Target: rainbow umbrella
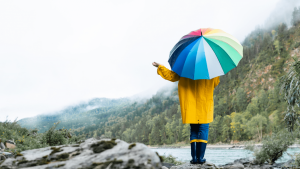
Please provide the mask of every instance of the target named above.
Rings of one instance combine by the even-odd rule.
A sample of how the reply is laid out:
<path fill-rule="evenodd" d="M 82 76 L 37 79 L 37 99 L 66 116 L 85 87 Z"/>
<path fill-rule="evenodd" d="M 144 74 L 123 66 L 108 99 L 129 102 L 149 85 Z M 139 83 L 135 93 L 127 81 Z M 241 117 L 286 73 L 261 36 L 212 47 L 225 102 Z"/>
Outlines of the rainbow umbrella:
<path fill-rule="evenodd" d="M 173 71 L 177 73 L 179 76 L 184 77 L 195 80 L 202 79 L 211 79 L 218 76 L 224 75 L 232 69 L 236 67 L 242 58 L 243 54 L 243 48 L 237 39 L 230 35 L 219 29 L 203 28 L 192 32 L 187 35 L 183 36 L 177 44 L 173 48 L 170 53 L 169 61 L 168 61 Z"/>

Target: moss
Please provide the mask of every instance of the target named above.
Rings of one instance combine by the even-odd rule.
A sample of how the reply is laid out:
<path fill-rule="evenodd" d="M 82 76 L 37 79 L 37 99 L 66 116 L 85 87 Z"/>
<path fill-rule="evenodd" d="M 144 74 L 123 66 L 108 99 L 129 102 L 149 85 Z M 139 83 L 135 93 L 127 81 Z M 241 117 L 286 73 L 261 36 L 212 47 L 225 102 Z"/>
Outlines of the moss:
<path fill-rule="evenodd" d="M 113 161 L 102 162 L 102 163 L 93 162 L 92 166 L 95 166 L 93 167 L 97 166 L 101 166 L 101 169 L 106 169 L 108 165 L 112 164 L 111 165 L 111 168 L 118 168 L 120 167 L 114 165 L 119 165 L 123 163 L 123 160 L 118 160 L 114 159 Z"/>
<path fill-rule="evenodd" d="M 44 159 L 48 157 L 48 155 L 46 155 L 41 158 L 45 158 Z"/>
<path fill-rule="evenodd" d="M 55 168 L 59 168 L 60 167 L 65 166 L 65 164 L 58 164 L 60 165 L 56 165 Z"/>
<path fill-rule="evenodd" d="M 18 162 L 18 165 L 30 162 L 27 160 L 22 160 Z"/>
<path fill-rule="evenodd" d="M 45 159 L 41 159 L 43 160 L 40 160 L 35 164 L 40 165 L 45 165 L 51 163 Z"/>
<path fill-rule="evenodd" d="M 81 145 L 78 144 L 74 144 L 76 145 L 72 145 L 72 147 L 79 147 Z"/>
<path fill-rule="evenodd" d="M 134 164 L 134 159 L 129 159 L 128 163 L 132 164 L 133 162 Z"/>
<path fill-rule="evenodd" d="M 118 144 L 116 143 L 115 142 L 113 139 L 110 141 L 103 141 L 103 140 L 99 142 L 92 144 L 91 147 L 92 148 L 94 153 L 100 153 L 108 149 L 110 149 L 114 147 L 114 146 Z"/>
<path fill-rule="evenodd" d="M 32 161 L 29 161 L 24 159 L 20 161 L 19 161 L 17 165 L 21 165 L 23 166 L 21 167 L 28 167 L 41 165 L 45 165 L 51 163 L 46 159 L 44 158 L 45 156 L 43 158 L 37 161 L 36 160 Z M 23 165 L 22 164 L 25 164 Z"/>
<path fill-rule="evenodd" d="M 23 156 L 23 154 L 19 153 L 17 153 L 16 156 Z"/>
<path fill-rule="evenodd" d="M 134 144 L 130 144 L 128 148 L 129 150 L 136 146 L 136 143 L 132 143 Z"/>
<path fill-rule="evenodd" d="M 38 166 L 37 165 L 37 163 L 29 163 L 29 165 L 28 163 L 26 167 Z"/>
<path fill-rule="evenodd" d="M 51 155 L 55 153 L 63 151 L 61 149 L 61 147 L 55 148 L 57 147 L 51 147 L 52 151 L 53 150 L 50 154 Z"/>
<path fill-rule="evenodd" d="M 61 154 L 57 156 L 57 160 L 64 160 L 68 158 L 69 158 L 69 154 L 68 153 L 64 153 L 62 154 Z"/>

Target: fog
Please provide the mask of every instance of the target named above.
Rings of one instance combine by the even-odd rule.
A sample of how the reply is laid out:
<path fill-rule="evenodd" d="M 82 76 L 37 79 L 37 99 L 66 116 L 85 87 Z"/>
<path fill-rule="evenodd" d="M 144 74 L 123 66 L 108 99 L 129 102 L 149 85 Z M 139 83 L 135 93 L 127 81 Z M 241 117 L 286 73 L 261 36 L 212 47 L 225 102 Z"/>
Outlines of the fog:
<path fill-rule="evenodd" d="M 266 27 L 275 23 L 271 16 L 283 16 L 281 20 L 289 22 L 288 14 L 298 2 L 294 0 L 282 0 L 278 6 L 279 0 L 212 0 L 208 1 L 200 0 L 189 0 L 185 1 L 169 0 L 162 1 L 154 0 L 150 1 L 136 0 L 66 1 L 0 1 L 0 121 L 4 121 L 7 115 L 10 120 L 17 118 L 31 117 L 38 114 L 51 112 L 60 110 L 64 107 L 94 98 L 115 98 L 135 96 L 150 96 L 163 87 L 171 84 L 157 75 L 156 68 L 150 64 L 155 61 L 169 67 L 168 62 L 169 53 L 172 48 L 182 36 L 196 29 L 208 27 L 221 29 L 236 37 L 241 43 L 246 35 L 259 26 Z"/>

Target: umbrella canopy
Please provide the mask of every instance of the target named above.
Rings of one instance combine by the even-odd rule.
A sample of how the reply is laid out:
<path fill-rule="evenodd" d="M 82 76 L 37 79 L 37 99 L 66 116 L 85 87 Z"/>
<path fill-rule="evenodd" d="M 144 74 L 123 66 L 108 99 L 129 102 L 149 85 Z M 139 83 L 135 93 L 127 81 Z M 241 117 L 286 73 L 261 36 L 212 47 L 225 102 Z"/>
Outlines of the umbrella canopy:
<path fill-rule="evenodd" d="M 184 77 L 195 80 L 202 79 L 211 79 L 218 76 L 224 75 L 232 69 L 236 67 L 242 58 L 243 54 L 243 48 L 237 39 L 230 35 L 219 29 L 203 28 L 192 32 L 187 35 L 183 36 L 177 44 L 173 48 L 170 53 L 169 61 L 168 61 L 173 71 L 177 73 L 179 76 Z"/>

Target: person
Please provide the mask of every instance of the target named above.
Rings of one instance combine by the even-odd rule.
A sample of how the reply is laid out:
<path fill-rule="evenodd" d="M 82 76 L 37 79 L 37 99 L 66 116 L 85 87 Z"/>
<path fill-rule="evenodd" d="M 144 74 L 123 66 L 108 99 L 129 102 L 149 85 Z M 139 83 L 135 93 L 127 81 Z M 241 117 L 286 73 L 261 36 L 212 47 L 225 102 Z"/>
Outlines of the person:
<path fill-rule="evenodd" d="M 157 74 L 161 76 L 164 79 L 173 82 L 179 81 L 178 86 L 178 92 L 181 111 L 182 120 L 183 124 L 190 124 L 190 136 L 191 152 L 192 160 L 189 162 L 192 164 L 202 164 L 206 162 L 204 156 L 208 139 L 209 123 L 213 121 L 213 109 L 214 111 L 213 94 L 214 88 L 220 83 L 219 76 L 212 79 L 206 79 L 194 80 L 183 77 L 168 69 L 164 66 L 156 62 L 154 62 L 151 64 L 157 68 Z"/>

